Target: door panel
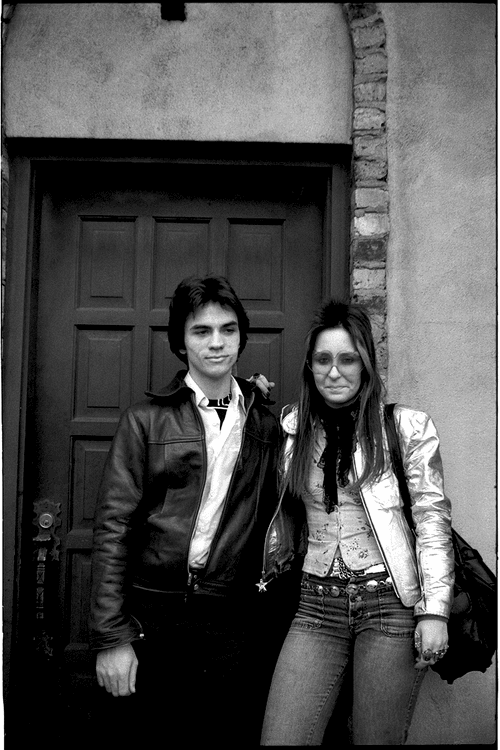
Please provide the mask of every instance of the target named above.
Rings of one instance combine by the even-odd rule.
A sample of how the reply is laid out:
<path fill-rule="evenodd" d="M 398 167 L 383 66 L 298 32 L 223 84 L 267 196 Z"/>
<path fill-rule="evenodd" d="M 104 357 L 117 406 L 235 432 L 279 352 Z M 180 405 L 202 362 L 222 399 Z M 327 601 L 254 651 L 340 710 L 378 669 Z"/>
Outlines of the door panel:
<path fill-rule="evenodd" d="M 188 275 L 212 272 L 226 274 L 248 312 L 251 325 L 248 344 L 238 364 L 238 374 L 245 377 L 259 370 L 276 382 L 274 410 L 295 398 L 304 339 L 313 312 L 321 298 L 325 268 L 325 204 L 328 191 L 329 170 L 324 168 L 101 163 L 64 163 L 52 166 L 43 177 L 43 202 L 41 215 L 35 381 L 30 425 L 34 439 L 29 479 L 33 501 L 44 499 L 62 503 L 62 518 L 58 611 L 52 619 L 56 640 L 69 654 L 86 649 L 92 524 L 96 496 L 103 465 L 121 410 L 143 397 L 144 390 L 162 388 L 183 365 L 169 351 L 167 332 L 169 302 L 179 281 Z"/>

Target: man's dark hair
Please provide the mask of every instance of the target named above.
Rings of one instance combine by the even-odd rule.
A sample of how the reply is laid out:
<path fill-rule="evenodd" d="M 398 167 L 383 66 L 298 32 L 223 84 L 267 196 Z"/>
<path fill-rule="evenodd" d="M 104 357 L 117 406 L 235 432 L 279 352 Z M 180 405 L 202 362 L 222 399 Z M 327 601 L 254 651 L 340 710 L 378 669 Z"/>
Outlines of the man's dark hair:
<path fill-rule="evenodd" d="M 193 276 L 187 278 L 179 283 L 170 302 L 168 336 L 171 351 L 186 364 L 188 356 L 180 351 L 185 348 L 184 340 L 185 326 L 187 318 L 201 307 L 209 303 L 217 303 L 224 307 L 229 307 L 234 311 L 237 317 L 240 337 L 238 356 L 243 352 L 247 342 L 249 326 L 249 319 L 239 299 L 226 278 L 218 275 L 209 275 L 201 278 Z"/>

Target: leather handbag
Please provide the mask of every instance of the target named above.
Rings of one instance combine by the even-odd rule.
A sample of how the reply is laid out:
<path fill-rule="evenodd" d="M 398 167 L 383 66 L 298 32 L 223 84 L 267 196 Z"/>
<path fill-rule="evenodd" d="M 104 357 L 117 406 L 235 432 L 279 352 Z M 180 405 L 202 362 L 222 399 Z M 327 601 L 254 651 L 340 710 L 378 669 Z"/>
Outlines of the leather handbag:
<path fill-rule="evenodd" d="M 491 664 L 497 643 L 497 610 L 496 579 L 491 570 L 487 567 L 478 551 L 474 549 L 452 528 L 452 537 L 455 561 L 454 599 L 448 623 L 449 648 L 444 657 L 431 666 L 443 679 L 450 683 L 471 671 L 485 672 Z M 392 464 L 397 478 L 406 520 L 411 530 L 415 533 L 411 510 L 411 500 L 405 475 L 399 439 L 394 419 L 394 404 L 386 404 L 385 409 L 385 423 Z"/>

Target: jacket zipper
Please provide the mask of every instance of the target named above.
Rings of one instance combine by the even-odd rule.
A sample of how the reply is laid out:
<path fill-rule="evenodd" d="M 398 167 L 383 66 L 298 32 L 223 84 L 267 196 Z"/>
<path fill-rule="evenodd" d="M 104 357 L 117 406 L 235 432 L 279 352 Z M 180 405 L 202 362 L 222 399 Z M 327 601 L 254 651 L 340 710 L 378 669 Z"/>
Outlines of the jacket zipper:
<path fill-rule="evenodd" d="M 264 578 L 266 572 L 265 568 L 266 564 L 266 554 L 268 538 L 273 524 L 280 510 L 285 493 L 285 489 L 281 489 L 280 495 L 278 504 L 267 530 L 264 542 L 261 577 L 260 581 L 256 585 L 258 588 L 259 593 L 268 592 L 266 587 L 270 581 L 265 581 Z M 285 466 L 282 473 L 285 474 Z M 287 443 L 288 441 L 289 435 L 287 438 Z M 285 446 L 285 453 L 286 451 L 286 444 Z"/>
<path fill-rule="evenodd" d="M 143 630 L 142 625 L 137 618 L 133 615 L 131 615 L 131 618 L 136 624 L 139 629 L 139 638 L 140 640 L 144 640 L 145 636 Z"/>
<path fill-rule="evenodd" d="M 259 582 L 255 584 L 258 588 L 259 593 L 267 592 L 267 586 L 269 582 L 264 580 L 265 573 L 267 544 L 269 535 L 273 524 L 280 510 L 285 492 L 282 489 L 277 507 L 273 515 L 268 527 L 265 538 L 264 543 L 262 561 L 262 566 L 261 577 Z"/>

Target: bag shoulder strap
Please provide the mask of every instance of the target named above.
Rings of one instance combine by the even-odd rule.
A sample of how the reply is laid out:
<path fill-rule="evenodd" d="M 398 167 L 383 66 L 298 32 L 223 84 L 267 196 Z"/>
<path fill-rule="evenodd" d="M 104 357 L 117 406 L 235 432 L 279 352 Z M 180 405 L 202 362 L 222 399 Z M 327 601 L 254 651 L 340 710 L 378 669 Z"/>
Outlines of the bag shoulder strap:
<path fill-rule="evenodd" d="M 406 479 L 398 434 L 394 418 L 394 413 L 395 403 L 391 403 L 384 406 L 385 425 L 392 466 L 397 479 L 401 498 L 403 502 L 403 511 L 409 528 L 414 532 L 414 525 L 411 510 L 411 500 Z"/>

